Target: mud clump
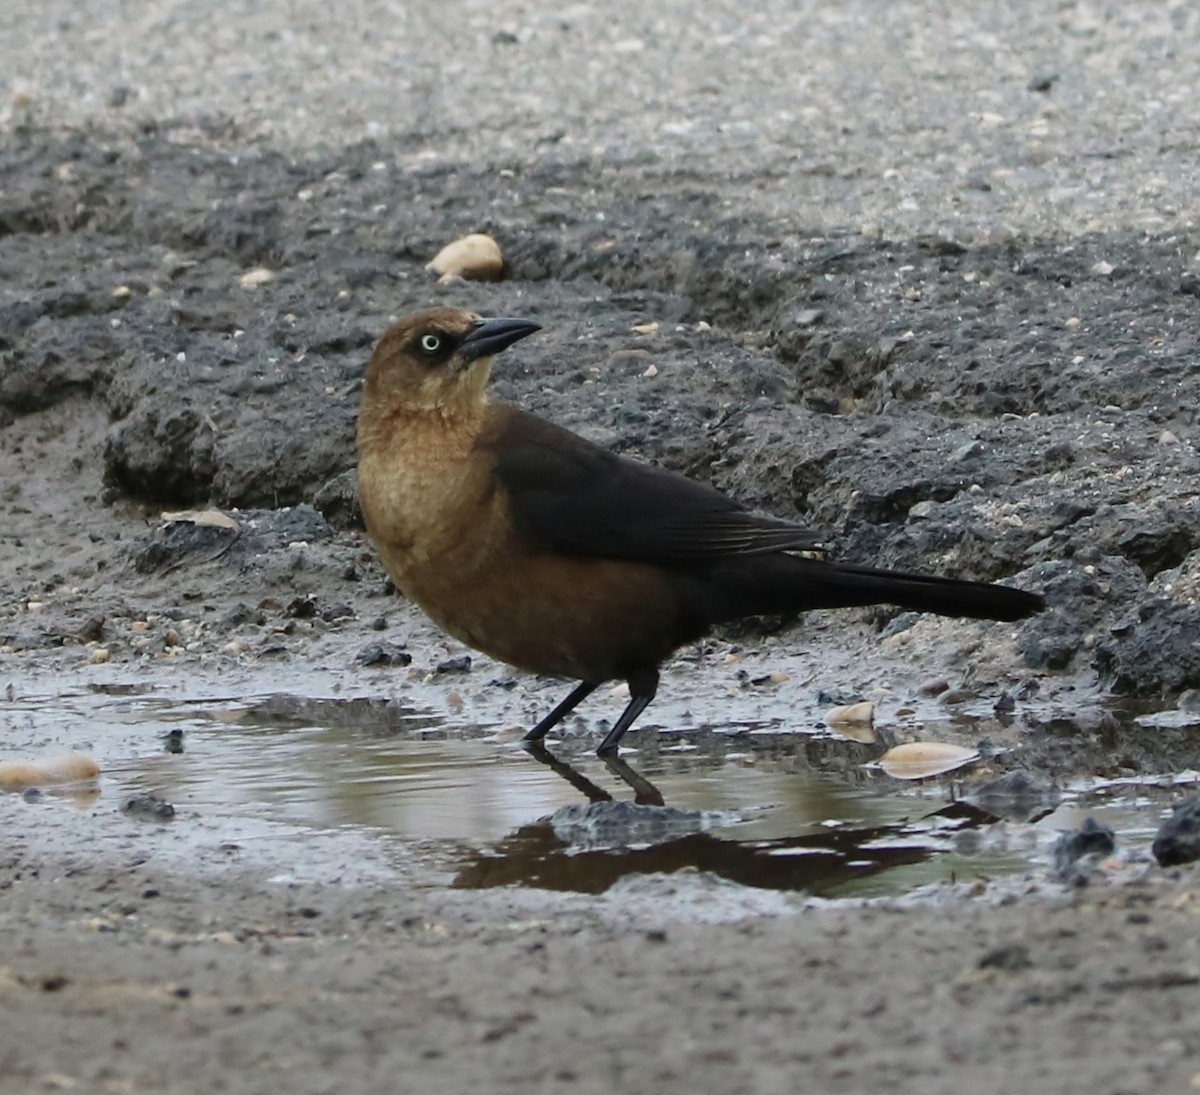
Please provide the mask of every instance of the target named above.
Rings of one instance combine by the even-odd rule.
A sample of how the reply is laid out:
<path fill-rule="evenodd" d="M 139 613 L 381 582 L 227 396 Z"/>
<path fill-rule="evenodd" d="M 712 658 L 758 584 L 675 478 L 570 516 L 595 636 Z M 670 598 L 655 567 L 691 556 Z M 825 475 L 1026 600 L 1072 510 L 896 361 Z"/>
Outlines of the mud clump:
<path fill-rule="evenodd" d="M 1070 885 L 1081 887 L 1088 884 L 1092 867 L 1105 857 L 1112 855 L 1116 847 L 1116 838 L 1112 829 L 1088 817 L 1077 830 L 1063 834 L 1055 844 L 1053 852 L 1055 873 L 1060 880 Z"/>
<path fill-rule="evenodd" d="M 367 667 L 408 666 L 412 661 L 412 655 L 396 644 L 384 641 L 370 643 L 363 647 L 355 657 L 355 663 Z"/>
<path fill-rule="evenodd" d="M 1035 821 L 1053 812 L 1063 799 L 1060 788 L 1041 777 L 1021 771 L 1011 771 L 1002 776 L 973 788 L 962 799 L 992 817 L 1025 822 Z"/>
<path fill-rule="evenodd" d="M 335 532 L 311 506 L 304 505 L 285 509 L 234 511 L 226 525 L 187 520 L 169 520 L 132 546 L 128 554 L 129 563 L 139 574 L 168 573 L 184 565 L 215 561 L 229 555 L 235 563 L 294 545 L 325 542 L 333 538 Z M 245 621 L 234 615 L 224 621 L 225 626 L 232 626 Z M 303 615 L 304 609 L 289 611 L 292 616 Z M 313 606 L 309 616 L 316 614 L 317 608 Z"/>
<path fill-rule="evenodd" d="M 1163 823 L 1155 837 L 1152 847 L 1152 853 L 1160 866 L 1169 867 L 1193 862 L 1200 858 L 1200 795 L 1181 803 Z"/>

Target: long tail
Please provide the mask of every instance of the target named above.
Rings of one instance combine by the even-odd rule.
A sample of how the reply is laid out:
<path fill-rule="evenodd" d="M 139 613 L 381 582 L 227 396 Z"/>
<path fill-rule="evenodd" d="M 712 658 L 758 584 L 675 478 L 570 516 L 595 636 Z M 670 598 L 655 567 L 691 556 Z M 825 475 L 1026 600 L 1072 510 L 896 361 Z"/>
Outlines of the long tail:
<path fill-rule="evenodd" d="M 693 587 L 694 605 L 709 622 L 716 623 L 751 615 L 885 604 L 946 616 L 1011 621 L 1031 616 L 1045 608 L 1041 595 L 999 585 L 834 563 L 788 555 L 768 555 L 736 561 L 713 568 Z"/>

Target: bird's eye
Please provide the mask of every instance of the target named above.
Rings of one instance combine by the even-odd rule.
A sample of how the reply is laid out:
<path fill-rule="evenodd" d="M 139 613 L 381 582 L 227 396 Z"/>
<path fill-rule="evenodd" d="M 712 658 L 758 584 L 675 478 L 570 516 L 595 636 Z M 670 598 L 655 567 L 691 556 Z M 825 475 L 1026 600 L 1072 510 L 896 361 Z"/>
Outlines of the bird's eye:
<path fill-rule="evenodd" d="M 425 334 L 420 341 L 422 349 L 428 353 L 436 353 L 441 347 L 442 343 L 440 338 L 432 334 Z"/>

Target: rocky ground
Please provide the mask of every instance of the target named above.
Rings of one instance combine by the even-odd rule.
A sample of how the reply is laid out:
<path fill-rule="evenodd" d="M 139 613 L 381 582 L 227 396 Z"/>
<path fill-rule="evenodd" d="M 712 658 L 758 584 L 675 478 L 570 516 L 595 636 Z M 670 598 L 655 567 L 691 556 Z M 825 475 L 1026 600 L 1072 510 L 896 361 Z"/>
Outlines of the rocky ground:
<path fill-rule="evenodd" d="M 537 319 L 545 329 L 500 360 L 495 392 L 623 452 L 687 472 L 768 511 L 826 529 L 838 556 L 1043 589 L 1050 610 L 1015 628 L 856 612 L 721 636 L 672 667 L 648 725 L 816 717 L 828 703 L 873 698 L 901 736 L 916 737 L 941 682 L 981 712 L 999 711 L 997 769 L 1041 779 L 1176 777 L 1199 765 L 1187 729 L 1146 730 L 1128 712 L 1190 710 L 1200 682 L 1199 240 L 1194 215 L 1198 8 L 1193 4 L 1079 5 L 796 4 L 537 7 L 464 4 L 457 16 L 358 0 L 332 20 L 324 5 L 98 4 L 82 14 L 64 0 L 17 13 L 4 39 L 0 214 L 0 667 L 14 695 L 108 674 L 123 681 L 264 680 L 319 670 L 484 731 L 529 724 L 559 686 L 519 680 L 481 658 L 449 688 L 437 667 L 464 653 L 392 596 L 359 526 L 351 469 L 361 367 L 392 318 L 436 302 Z M 1192 875 L 1131 860 L 1115 881 L 1077 893 L 1036 868 L 1029 884 L 871 906 L 749 901 L 704 875 L 596 897 L 304 881 L 272 885 L 245 864 L 193 870 L 110 817 L 84 849 L 30 832 L 24 804 L 6 799 L 0 1073 L 6 1089 L 387 1091 L 400 1075 L 421 1090 L 878 1090 L 1185 1091 L 1200 1073 L 1189 1016 L 1198 978 Z M 445 242 L 471 230 L 491 232 L 507 258 L 502 282 L 436 286 L 423 266 Z M 405 648 L 389 679 L 355 660 L 374 641 Z M 237 526 L 163 522 L 161 513 L 213 506 Z M 37 731 L 8 715 L 4 737 L 25 747 Z"/>

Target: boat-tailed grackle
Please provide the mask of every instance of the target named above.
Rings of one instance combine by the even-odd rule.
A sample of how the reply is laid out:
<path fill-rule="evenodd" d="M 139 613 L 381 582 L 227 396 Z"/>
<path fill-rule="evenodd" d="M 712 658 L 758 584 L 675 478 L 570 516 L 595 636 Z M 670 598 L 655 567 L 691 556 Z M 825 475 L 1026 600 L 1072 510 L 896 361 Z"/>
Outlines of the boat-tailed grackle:
<path fill-rule="evenodd" d="M 541 328 L 522 319 L 484 319 L 463 309 L 439 308 L 407 317 L 383 334 L 366 369 L 358 427 L 360 499 L 368 530 L 395 585 L 456 639 L 523 670 L 581 682 L 525 737 L 538 742 L 603 681 L 626 679 L 631 699 L 598 749 L 601 755 L 615 754 L 621 738 L 655 695 L 662 661 L 718 624 L 747 616 L 886 603 L 941 615 L 1012 621 L 1041 610 L 1041 596 L 1005 586 L 873 569 L 814 558 L 822 543 L 815 532 L 790 522 L 753 514 L 718 491 L 662 469 L 617 456 L 560 427 L 486 396 L 493 356 Z"/>

